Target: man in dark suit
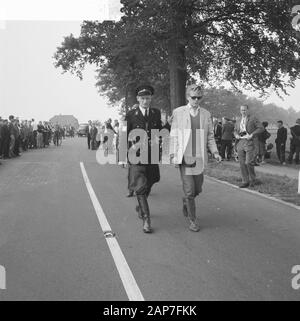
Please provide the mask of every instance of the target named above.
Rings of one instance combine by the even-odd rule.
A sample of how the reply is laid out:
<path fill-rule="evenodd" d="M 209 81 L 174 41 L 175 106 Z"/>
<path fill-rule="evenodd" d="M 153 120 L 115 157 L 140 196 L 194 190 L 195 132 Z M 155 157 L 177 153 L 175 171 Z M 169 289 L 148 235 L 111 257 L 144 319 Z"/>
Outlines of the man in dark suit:
<path fill-rule="evenodd" d="M 150 107 L 154 90 L 151 86 L 146 85 L 136 88 L 136 94 L 138 103 L 137 107 L 127 113 L 126 117 L 127 125 L 127 134 L 129 146 L 128 157 L 128 161 L 130 165 L 128 178 L 129 182 L 128 186 L 130 190 L 134 191 L 137 197 L 138 204 L 137 209 L 139 217 L 143 219 L 143 230 L 146 234 L 152 232 L 148 200 L 147 200 L 153 185 L 160 180 L 159 164 L 151 164 L 151 144 L 155 144 L 155 140 L 151 136 L 151 130 L 156 129 L 161 130 L 162 126 L 161 121 L 161 114 L 160 110 Z M 144 137 L 139 136 L 134 130 L 143 130 L 145 134 Z M 132 161 L 132 154 L 138 158 L 141 157 L 136 165 Z M 148 157 L 144 158 L 143 157 L 145 150 L 148 154 Z"/>
<path fill-rule="evenodd" d="M 277 137 L 275 141 L 276 145 L 276 150 L 278 158 L 281 164 L 285 165 L 285 155 L 287 136 L 287 129 L 283 126 L 283 122 L 280 120 L 281 121 L 277 121 L 278 130 L 277 131 Z"/>
<path fill-rule="evenodd" d="M 297 119 L 296 121 L 296 125 L 290 128 L 291 134 L 292 135 L 290 153 L 288 158 L 288 162 L 291 163 L 292 163 L 294 153 L 296 153 L 295 159 L 295 163 L 298 164 L 299 164 L 300 145 L 300 119 Z"/>
<path fill-rule="evenodd" d="M 221 147 L 222 131 L 222 122 L 218 119 L 217 118 L 214 122 L 214 134 L 215 142 L 216 142 L 219 153 L 221 152 Z"/>
<path fill-rule="evenodd" d="M 9 152 L 10 138 L 10 134 L 8 126 L 8 121 L 6 118 L 4 121 L 3 119 L 3 124 L 1 129 L 2 143 L 2 149 L 0 150 L 0 154 L 2 154 L 4 160 L 5 159 L 9 158 Z"/>
<path fill-rule="evenodd" d="M 231 121 L 227 118 L 224 118 L 224 122 L 222 128 L 221 150 L 221 152 L 220 154 L 223 161 L 225 158 L 225 153 L 227 150 L 226 156 L 227 160 L 231 160 L 232 146 L 234 127 L 234 126 Z"/>
<path fill-rule="evenodd" d="M 240 186 L 240 188 L 253 187 L 256 181 L 256 178 L 254 166 L 255 165 L 254 144 L 253 140 L 259 134 L 263 132 L 264 128 L 261 122 L 254 116 L 250 114 L 249 110 L 249 106 L 243 104 L 240 108 L 241 118 L 237 120 L 235 127 L 234 134 L 237 141 L 237 149 L 243 182 Z"/>
<path fill-rule="evenodd" d="M 86 126 L 86 133 L 87 137 L 88 149 L 92 148 L 91 147 L 90 145 L 91 141 L 91 132 L 90 134 L 92 127 L 92 122 L 90 119 L 88 122 L 88 126 Z"/>

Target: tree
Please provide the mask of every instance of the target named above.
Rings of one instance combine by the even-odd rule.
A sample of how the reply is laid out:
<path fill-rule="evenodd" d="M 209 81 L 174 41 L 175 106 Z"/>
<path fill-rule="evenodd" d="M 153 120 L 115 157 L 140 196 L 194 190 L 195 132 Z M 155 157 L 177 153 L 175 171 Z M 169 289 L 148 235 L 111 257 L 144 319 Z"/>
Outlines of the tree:
<path fill-rule="evenodd" d="M 142 83 L 152 83 L 156 89 L 156 93 L 154 103 L 157 107 L 168 110 L 169 104 L 169 83 L 166 60 L 166 55 L 156 44 L 155 39 L 145 39 L 144 35 L 133 34 L 132 29 L 129 24 L 122 22 L 116 22 L 106 21 L 102 23 L 86 21 L 82 24 L 80 37 L 76 39 L 71 35 L 65 38 L 62 44 L 57 50 L 54 56 L 55 60 L 55 66 L 62 68 L 64 72 L 69 71 L 75 74 L 82 79 L 82 72 L 86 64 L 95 64 L 97 68 L 97 81 L 96 86 L 101 94 L 106 95 L 111 103 L 116 103 L 125 97 L 127 107 L 136 104 L 135 88 Z"/>
<path fill-rule="evenodd" d="M 111 71 L 111 77 L 105 79 L 100 75 L 100 82 L 124 97 L 124 93 L 118 81 L 130 85 L 136 80 L 146 79 L 155 82 L 160 74 L 163 85 L 168 82 L 171 107 L 173 109 L 185 103 L 185 90 L 186 82 L 193 82 L 200 78 L 204 83 L 211 83 L 217 79 L 229 81 L 235 87 L 253 88 L 264 93 L 269 89 L 273 89 L 279 94 L 284 93 L 287 86 L 294 86 L 295 79 L 299 78 L 300 66 L 299 54 L 300 50 L 296 32 L 292 26 L 291 10 L 296 1 L 276 0 L 155 0 L 121 0 L 123 16 L 120 22 L 84 23 L 81 35 L 77 40 L 66 38 L 56 55 L 57 66 L 61 66 L 66 70 L 78 71 L 85 63 L 90 62 L 90 58 L 98 55 L 97 63 Z M 106 57 L 101 62 L 100 56 Z M 73 45 L 68 47 L 70 40 Z"/>

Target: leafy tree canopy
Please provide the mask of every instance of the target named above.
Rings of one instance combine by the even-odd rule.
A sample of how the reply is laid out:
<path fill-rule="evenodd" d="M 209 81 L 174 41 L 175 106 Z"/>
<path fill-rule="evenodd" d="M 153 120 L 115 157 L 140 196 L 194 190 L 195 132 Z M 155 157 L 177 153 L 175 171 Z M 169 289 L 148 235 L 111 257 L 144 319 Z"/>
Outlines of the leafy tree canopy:
<path fill-rule="evenodd" d="M 234 86 L 240 88 L 252 88 L 263 93 L 269 89 L 273 89 L 278 93 L 285 92 L 287 86 L 293 86 L 300 73 L 300 49 L 296 31 L 292 27 L 292 19 L 291 10 L 296 1 L 277 0 L 155 0 L 121 0 L 123 16 L 120 22 L 105 21 L 101 23 L 85 21 L 82 25 L 81 34 L 77 39 L 71 35 L 66 38 L 55 54 L 56 67 L 60 67 L 65 71 L 70 71 L 82 78 L 82 71 L 87 63 L 96 64 L 98 76 L 97 85 L 100 92 L 107 95 L 112 103 L 126 96 L 130 103 L 134 102 L 133 90 L 138 83 L 145 82 L 152 83 L 157 91 L 157 104 L 163 108 L 171 105 L 172 110 L 185 100 L 184 89 L 186 82 L 202 81 L 206 84 L 213 83 L 217 80 L 228 81 Z"/>

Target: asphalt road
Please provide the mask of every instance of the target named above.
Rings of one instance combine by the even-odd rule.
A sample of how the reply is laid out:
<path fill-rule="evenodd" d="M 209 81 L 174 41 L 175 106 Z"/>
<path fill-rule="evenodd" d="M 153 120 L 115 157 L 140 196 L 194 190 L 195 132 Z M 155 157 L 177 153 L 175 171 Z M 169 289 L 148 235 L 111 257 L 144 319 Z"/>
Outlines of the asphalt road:
<path fill-rule="evenodd" d="M 154 233 L 147 235 L 142 232 L 142 224 L 134 211 L 135 200 L 126 198 L 127 170 L 115 165 L 99 165 L 96 161 L 96 152 L 87 150 L 85 138 L 65 139 L 62 146 L 25 153 L 20 158 L 5 162 L 0 167 L 0 264 L 6 268 L 6 290 L 0 290 L 0 300 L 129 300 L 98 220 L 81 172 L 80 161 L 84 164 L 88 177 L 140 290 L 146 300 L 300 300 L 300 291 L 292 288 L 292 267 L 300 264 L 300 211 L 206 179 L 203 194 L 197 199 L 198 215 L 202 229 L 198 234 L 188 231 L 188 223 L 181 213 L 181 203 L 182 193 L 178 170 L 170 166 L 161 167 L 161 182 L 154 187 L 149 199 Z"/>

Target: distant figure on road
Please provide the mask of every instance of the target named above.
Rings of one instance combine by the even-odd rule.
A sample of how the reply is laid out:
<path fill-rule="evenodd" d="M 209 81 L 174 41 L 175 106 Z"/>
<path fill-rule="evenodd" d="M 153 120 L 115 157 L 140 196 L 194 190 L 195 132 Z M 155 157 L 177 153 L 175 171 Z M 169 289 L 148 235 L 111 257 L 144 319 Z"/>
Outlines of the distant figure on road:
<path fill-rule="evenodd" d="M 96 150 L 98 148 L 97 144 L 98 145 L 96 140 L 98 131 L 96 126 L 94 122 L 90 131 L 91 142 L 90 140 L 91 148 L 92 150 Z"/>
<path fill-rule="evenodd" d="M 239 188 L 253 187 L 256 182 L 256 176 L 254 167 L 255 165 L 255 154 L 254 138 L 259 134 L 263 132 L 264 128 L 261 122 L 254 116 L 250 115 L 249 106 L 247 105 L 242 105 L 240 108 L 241 118 L 237 120 L 234 133 L 235 137 L 237 141 L 237 147 L 238 157 L 240 165 L 242 177 L 242 183 Z"/>
<path fill-rule="evenodd" d="M 296 154 L 295 159 L 295 163 L 298 164 L 299 164 L 300 143 L 300 119 L 297 119 L 296 121 L 296 125 L 290 128 L 291 136 L 292 134 L 290 149 L 290 153 L 288 158 L 288 162 L 291 164 L 292 163 L 294 154 Z"/>
<path fill-rule="evenodd" d="M 184 195 L 183 202 L 183 215 L 189 218 L 190 224 L 189 229 L 194 232 L 198 232 L 200 228 L 197 221 L 195 199 L 202 191 L 202 187 L 204 179 L 203 170 L 208 157 L 207 154 L 207 148 L 219 162 L 222 160 L 217 147 L 214 136 L 214 129 L 210 113 L 207 110 L 199 107 L 204 95 L 202 86 L 193 85 L 188 87 L 186 92 L 188 101 L 188 105 L 180 107 L 174 110 L 173 114 L 170 137 L 171 138 L 170 147 L 170 157 L 174 164 L 179 166 L 180 173 L 183 186 Z M 204 147 L 202 144 L 201 133 L 204 135 L 203 140 Z"/>
<path fill-rule="evenodd" d="M 92 122 L 90 119 L 88 122 L 88 126 L 86 127 L 86 131 L 87 139 L 88 149 L 92 148 L 91 147 L 90 145 L 91 139 L 91 134 L 90 134 L 92 126 Z"/>
<path fill-rule="evenodd" d="M 129 190 L 134 191 L 137 197 L 138 204 L 137 209 L 139 217 L 143 219 L 143 231 L 146 233 L 152 233 L 149 205 L 147 200 L 153 185 L 160 180 L 159 164 L 151 164 L 151 130 L 156 129 L 161 130 L 162 126 L 161 121 L 161 114 L 160 110 L 150 107 L 154 91 L 153 87 L 145 85 L 146 86 L 141 86 L 136 89 L 136 94 L 139 105 L 138 107 L 128 112 L 126 116 L 129 148 L 129 154 L 131 149 L 135 148 L 135 144 L 139 143 L 143 146 L 139 147 L 140 151 L 137 150 L 137 157 L 139 157 L 142 150 L 146 148 L 148 151 L 148 159 L 146 164 L 141 162 L 137 164 L 130 164 L 129 175 Z M 145 130 L 147 135 L 142 142 L 140 137 L 132 138 L 128 136 L 134 129 Z"/>
<path fill-rule="evenodd" d="M 281 164 L 285 165 L 286 164 L 285 161 L 286 143 L 287 139 L 287 130 L 283 125 L 283 121 L 279 120 L 280 121 L 277 121 L 278 130 L 277 131 L 277 137 L 275 141 L 276 145 L 276 150 L 278 158 Z"/>

